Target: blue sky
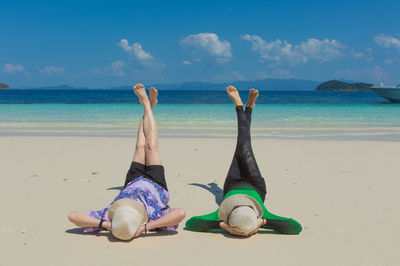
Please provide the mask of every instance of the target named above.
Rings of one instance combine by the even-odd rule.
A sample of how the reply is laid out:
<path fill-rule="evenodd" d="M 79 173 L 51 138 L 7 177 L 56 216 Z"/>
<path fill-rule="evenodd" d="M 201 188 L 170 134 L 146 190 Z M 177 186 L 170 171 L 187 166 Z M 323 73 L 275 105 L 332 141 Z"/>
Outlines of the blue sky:
<path fill-rule="evenodd" d="M 217 1 L 62 1 L 14 1 L 0 0 L 0 82 L 5 82 L 14 87 L 30 87 L 66 84 L 74 86 L 103 87 L 126 85 L 138 82 L 151 83 L 168 83 L 192 81 L 222 82 L 240 80 L 253 80 L 267 78 L 296 78 L 322 81 L 336 78 L 370 82 L 400 83 L 400 3 L 396 1 L 251 1 Z"/>

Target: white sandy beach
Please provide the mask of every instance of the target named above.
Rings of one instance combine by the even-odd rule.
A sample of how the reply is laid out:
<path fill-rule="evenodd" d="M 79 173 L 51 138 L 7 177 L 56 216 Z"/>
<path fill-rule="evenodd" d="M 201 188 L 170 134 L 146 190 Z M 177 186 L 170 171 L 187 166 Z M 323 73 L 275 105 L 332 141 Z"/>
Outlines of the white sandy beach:
<path fill-rule="evenodd" d="M 105 207 L 119 191 L 113 188 L 121 186 L 133 154 L 134 138 L 59 137 L 0 137 L 0 166 L 1 176 L 0 197 L 3 208 L 0 223 L 0 265 L 248 265 L 399 265 L 400 228 L 398 224 L 400 217 L 399 173 L 400 143 L 377 141 L 329 141 L 253 139 L 253 146 L 261 171 L 266 179 L 268 191 L 266 205 L 271 212 L 298 220 L 305 227 L 300 235 L 288 236 L 265 231 L 247 239 L 232 238 L 226 234 L 214 233 L 197 233 L 184 230 L 184 224 L 180 225 L 177 234 L 153 234 L 127 242 L 119 242 L 105 233 L 98 235 L 82 235 L 66 218 L 70 211 L 78 209 L 99 209 Z M 187 213 L 186 221 L 189 217 L 214 211 L 217 207 L 215 195 L 204 189 L 189 183 L 207 184 L 214 182 L 221 188 L 231 160 L 236 140 L 232 138 L 161 138 L 160 143 L 171 198 L 170 205 L 184 208 Z M 213 185 L 214 193 L 219 191 Z"/>

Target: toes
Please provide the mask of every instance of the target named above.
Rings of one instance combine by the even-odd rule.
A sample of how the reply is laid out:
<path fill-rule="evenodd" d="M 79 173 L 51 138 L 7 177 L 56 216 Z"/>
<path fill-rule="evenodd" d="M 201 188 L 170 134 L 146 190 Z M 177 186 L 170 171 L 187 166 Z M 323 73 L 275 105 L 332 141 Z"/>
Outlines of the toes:
<path fill-rule="evenodd" d="M 250 89 L 249 92 L 249 96 L 252 96 L 257 97 L 259 93 L 259 91 L 254 89 Z"/>
<path fill-rule="evenodd" d="M 157 97 L 158 95 L 158 90 L 153 87 L 152 86 L 149 90 L 149 94 L 151 94 L 151 96 Z"/>
<path fill-rule="evenodd" d="M 228 93 L 234 95 L 232 93 L 238 92 L 237 91 L 237 90 L 234 86 L 228 85 L 230 86 L 226 87 L 227 94 Z"/>

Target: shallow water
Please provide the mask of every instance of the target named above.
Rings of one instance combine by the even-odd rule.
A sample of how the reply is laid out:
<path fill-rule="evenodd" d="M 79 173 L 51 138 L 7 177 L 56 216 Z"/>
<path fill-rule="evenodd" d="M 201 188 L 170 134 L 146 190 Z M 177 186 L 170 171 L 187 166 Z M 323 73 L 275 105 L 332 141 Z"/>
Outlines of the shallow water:
<path fill-rule="evenodd" d="M 325 138 L 346 138 L 350 139 L 365 138 L 384 140 L 400 140 L 400 104 L 391 104 L 373 93 L 366 92 L 261 92 L 252 119 L 253 137 L 306 138 L 316 139 Z M 9 91 L 0 93 L 0 135 L 77 135 L 100 136 L 132 136 L 144 112 L 130 91 Z M 158 105 L 154 110 L 160 129 L 160 134 L 166 136 L 210 136 L 235 136 L 236 118 L 235 111 L 224 91 L 212 92 L 187 91 L 183 92 L 169 91 L 161 91 Z M 247 92 L 243 92 L 242 98 L 245 102 Z"/>

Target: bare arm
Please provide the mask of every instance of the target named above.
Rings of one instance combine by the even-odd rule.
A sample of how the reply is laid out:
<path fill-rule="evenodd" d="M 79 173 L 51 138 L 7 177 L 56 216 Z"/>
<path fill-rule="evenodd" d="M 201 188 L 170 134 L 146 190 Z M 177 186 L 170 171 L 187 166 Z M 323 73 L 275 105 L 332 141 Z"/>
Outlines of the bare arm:
<path fill-rule="evenodd" d="M 97 219 L 92 217 L 87 214 L 87 211 L 74 211 L 70 213 L 68 217 L 71 222 L 80 227 L 98 227 L 100 222 L 101 221 Z M 104 221 L 102 225 L 102 226 L 108 230 L 110 230 L 112 224 L 108 221 Z"/>
<path fill-rule="evenodd" d="M 182 209 L 178 208 L 174 208 L 170 210 L 170 212 L 158 219 L 154 221 L 150 222 L 146 224 L 146 228 L 147 230 L 151 230 L 157 228 L 173 226 L 178 224 L 183 220 L 185 216 L 185 211 Z M 137 237 L 141 235 L 144 231 L 145 227 L 143 224 L 137 231 L 135 235 L 135 237 Z"/>

